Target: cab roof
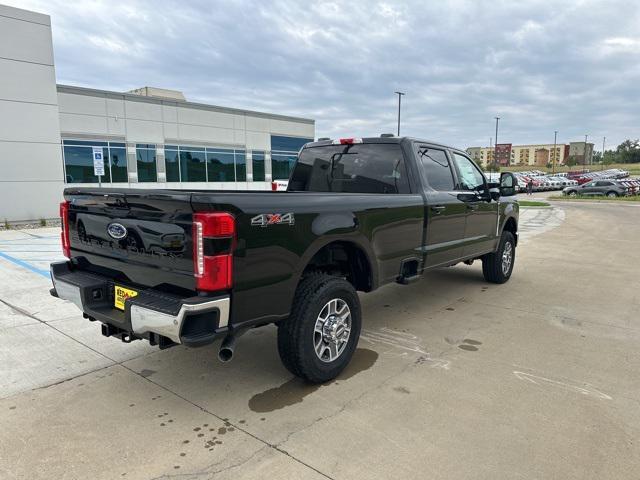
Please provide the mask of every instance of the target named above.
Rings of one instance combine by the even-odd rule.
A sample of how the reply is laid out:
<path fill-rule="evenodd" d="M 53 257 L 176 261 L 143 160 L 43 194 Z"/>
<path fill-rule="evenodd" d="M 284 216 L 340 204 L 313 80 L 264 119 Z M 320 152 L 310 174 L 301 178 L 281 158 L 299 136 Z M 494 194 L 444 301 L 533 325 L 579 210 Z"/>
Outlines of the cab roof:
<path fill-rule="evenodd" d="M 317 141 L 305 144 L 303 148 L 309 148 L 341 144 L 354 144 L 363 143 L 370 144 L 375 143 L 386 144 L 390 144 L 394 143 L 399 144 L 410 142 L 411 143 L 419 143 L 451 150 L 467 154 L 464 150 L 437 142 L 420 138 L 404 136 L 399 137 L 394 135 L 383 135 L 385 136 L 369 137 L 352 137 L 332 139 L 324 138 Z"/>

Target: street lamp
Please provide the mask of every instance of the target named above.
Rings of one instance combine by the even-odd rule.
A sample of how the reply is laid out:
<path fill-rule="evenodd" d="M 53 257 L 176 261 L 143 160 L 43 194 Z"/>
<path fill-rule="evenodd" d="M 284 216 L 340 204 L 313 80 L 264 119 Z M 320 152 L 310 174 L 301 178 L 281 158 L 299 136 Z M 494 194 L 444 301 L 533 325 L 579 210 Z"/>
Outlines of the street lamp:
<path fill-rule="evenodd" d="M 497 162 L 497 154 L 498 134 L 498 124 L 500 119 L 501 118 L 496 116 L 495 118 L 496 122 L 495 138 L 494 149 L 494 167 L 496 172 L 498 171 Z"/>
<path fill-rule="evenodd" d="M 398 105 L 397 126 L 397 135 L 399 138 L 400 134 L 400 128 L 401 108 L 401 97 L 406 94 L 403 92 L 397 91 L 394 93 L 398 95 Z"/>
<path fill-rule="evenodd" d="M 602 155 L 601 162 L 601 170 L 604 170 L 604 163 L 605 149 L 605 145 L 606 137 L 607 136 L 603 137 Z"/>

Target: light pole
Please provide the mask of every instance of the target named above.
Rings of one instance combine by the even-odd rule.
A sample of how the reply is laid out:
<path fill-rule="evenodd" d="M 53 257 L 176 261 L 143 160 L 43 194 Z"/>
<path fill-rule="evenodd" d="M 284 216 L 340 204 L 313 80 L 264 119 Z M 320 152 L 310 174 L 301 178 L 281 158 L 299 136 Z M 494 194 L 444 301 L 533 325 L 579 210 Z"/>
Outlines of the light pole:
<path fill-rule="evenodd" d="M 557 142 L 557 135 L 558 131 L 554 131 L 554 145 L 552 161 L 552 174 L 555 174 L 555 165 L 557 158 L 556 146 Z"/>
<path fill-rule="evenodd" d="M 403 92 L 397 91 L 394 93 L 398 95 L 398 105 L 397 126 L 397 135 L 399 138 L 400 134 L 400 129 L 401 109 L 401 97 L 406 94 Z"/>
<path fill-rule="evenodd" d="M 497 154 L 498 134 L 498 126 L 500 118 L 500 117 L 495 116 L 496 124 L 495 136 L 494 151 L 494 167 L 496 172 L 498 171 L 497 164 Z"/>
<path fill-rule="evenodd" d="M 602 151 L 601 166 L 601 170 L 605 169 L 604 168 L 605 147 L 606 136 L 603 137 Z"/>

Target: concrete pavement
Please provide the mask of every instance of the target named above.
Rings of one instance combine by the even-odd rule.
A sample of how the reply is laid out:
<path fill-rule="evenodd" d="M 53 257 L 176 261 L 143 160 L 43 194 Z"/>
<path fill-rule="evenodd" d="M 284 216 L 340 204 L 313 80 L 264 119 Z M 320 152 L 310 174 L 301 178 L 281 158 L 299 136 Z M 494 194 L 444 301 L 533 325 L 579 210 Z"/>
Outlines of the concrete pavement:
<path fill-rule="evenodd" d="M 0 264 L 0 478 L 143 478 L 437 478 L 501 478 L 634 479 L 640 467 L 640 354 L 635 346 L 640 338 L 638 276 L 640 269 L 640 210 L 627 206 L 563 204 L 561 208 L 523 210 L 521 242 L 512 279 L 502 287 L 484 283 L 479 265 L 454 267 L 430 274 L 421 282 L 408 286 L 393 285 L 363 296 L 364 330 L 353 364 L 337 381 L 321 386 L 302 385 L 282 368 L 276 351 L 274 326 L 252 331 L 240 339 L 234 361 L 223 366 L 216 360 L 216 347 L 159 351 L 139 342 L 128 345 L 100 337 L 99 326 L 82 319 L 74 307 L 49 297 L 47 279 L 5 258 Z"/>

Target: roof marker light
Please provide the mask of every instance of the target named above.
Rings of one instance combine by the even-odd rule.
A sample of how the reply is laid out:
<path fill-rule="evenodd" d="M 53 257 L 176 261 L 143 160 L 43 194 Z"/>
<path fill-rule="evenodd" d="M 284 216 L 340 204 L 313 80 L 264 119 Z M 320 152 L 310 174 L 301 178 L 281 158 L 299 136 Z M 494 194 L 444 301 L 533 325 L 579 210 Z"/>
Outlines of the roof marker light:
<path fill-rule="evenodd" d="M 337 139 L 332 142 L 334 144 L 350 145 L 353 144 L 363 143 L 363 142 L 362 138 L 340 138 L 342 139 Z"/>

